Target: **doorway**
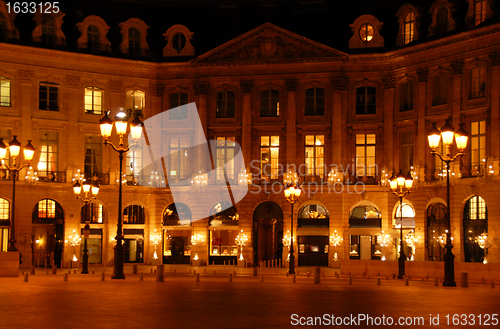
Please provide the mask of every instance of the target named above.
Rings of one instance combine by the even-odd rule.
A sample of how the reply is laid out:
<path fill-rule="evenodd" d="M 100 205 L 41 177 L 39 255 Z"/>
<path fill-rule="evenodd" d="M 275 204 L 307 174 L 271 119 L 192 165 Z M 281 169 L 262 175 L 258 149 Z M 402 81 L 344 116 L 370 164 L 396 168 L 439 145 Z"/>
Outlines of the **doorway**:
<path fill-rule="evenodd" d="M 53 262 L 59 268 L 61 268 L 62 262 L 62 254 L 64 246 L 64 217 L 62 208 L 58 202 L 50 199 L 44 199 L 39 201 L 32 211 L 32 237 L 33 241 L 32 248 L 32 265 L 43 267 L 46 263 L 49 268 Z"/>
<path fill-rule="evenodd" d="M 258 264 L 259 262 L 277 260 L 282 259 L 283 249 L 283 213 L 279 205 L 271 201 L 267 201 L 258 205 L 254 212 L 253 219 L 253 237 L 254 265 Z"/>

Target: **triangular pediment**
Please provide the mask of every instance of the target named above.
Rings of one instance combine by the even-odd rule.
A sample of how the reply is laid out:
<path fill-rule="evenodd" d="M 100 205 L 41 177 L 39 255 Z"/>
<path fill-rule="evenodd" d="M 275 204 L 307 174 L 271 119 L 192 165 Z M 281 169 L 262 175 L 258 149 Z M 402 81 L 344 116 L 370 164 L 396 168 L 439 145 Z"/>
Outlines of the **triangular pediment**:
<path fill-rule="evenodd" d="M 343 59 L 347 54 L 314 41 L 279 27 L 270 23 L 266 23 L 194 59 L 192 63 L 217 63 L 240 62 L 274 62 L 278 61 L 283 62 L 326 61 L 338 61 Z"/>

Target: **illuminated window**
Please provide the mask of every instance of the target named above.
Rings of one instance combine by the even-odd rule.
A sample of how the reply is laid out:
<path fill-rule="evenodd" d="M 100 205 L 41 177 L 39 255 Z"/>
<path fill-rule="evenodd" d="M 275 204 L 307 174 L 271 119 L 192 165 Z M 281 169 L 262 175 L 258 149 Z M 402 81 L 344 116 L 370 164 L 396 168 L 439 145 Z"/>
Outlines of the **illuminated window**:
<path fill-rule="evenodd" d="M 38 202 L 38 218 L 55 218 L 56 208 L 56 202 L 52 200 L 48 199 L 44 199 Z"/>
<path fill-rule="evenodd" d="M 92 223 L 102 224 L 104 216 L 103 215 L 103 205 L 98 203 L 94 203 L 90 202 L 92 203 L 88 203 L 81 208 L 81 223 L 86 223 L 84 222 L 88 221 Z"/>
<path fill-rule="evenodd" d="M 126 224 L 144 224 L 145 222 L 145 208 L 139 205 L 130 205 L 123 210 L 123 223 Z"/>
<path fill-rule="evenodd" d="M 86 87 L 85 90 L 85 113 L 94 114 L 98 114 L 98 115 L 102 114 L 103 91 L 101 89 L 94 87 Z"/>
<path fill-rule="evenodd" d="M 483 262 L 485 259 L 485 251 L 478 245 L 477 238 L 483 233 L 488 232 L 488 216 L 486 204 L 483 198 L 477 195 L 470 198 L 467 202 L 464 208 L 463 228 L 464 254 L 464 260 L 467 262 Z M 489 239 L 493 238 L 490 234 Z"/>
<path fill-rule="evenodd" d="M 240 232 L 237 230 L 228 230 L 214 229 L 210 229 L 210 256 L 237 256 L 238 254 L 239 247 L 236 243 L 236 238 Z"/>
<path fill-rule="evenodd" d="M 87 29 L 87 48 L 91 54 L 99 54 L 101 49 L 100 38 L 100 32 L 98 28 L 94 25 L 89 25 Z"/>
<path fill-rule="evenodd" d="M 234 162 L 235 152 L 235 137 L 217 137 L 216 140 L 216 177 L 217 181 L 225 181 L 225 174 L 228 180 L 235 180 L 235 174 L 234 170 L 235 166 Z"/>
<path fill-rule="evenodd" d="M 365 87 L 360 87 L 356 89 L 356 114 L 376 114 L 376 87 L 363 86 Z"/>
<path fill-rule="evenodd" d="M 1 198 L 0 199 L 0 220 L 10 220 L 10 203 L 7 199 Z"/>
<path fill-rule="evenodd" d="M 170 138 L 170 150 L 169 154 L 170 164 L 169 177 L 168 175 L 169 182 L 174 182 L 179 180 L 183 180 L 188 178 L 189 167 L 188 160 L 188 152 L 189 142 L 187 138 Z"/>
<path fill-rule="evenodd" d="M 475 197 L 470 198 L 468 202 L 469 202 L 468 207 L 469 211 L 467 220 L 482 220 L 486 219 L 486 205 L 484 199 L 478 196 L 473 196 Z"/>
<path fill-rule="evenodd" d="M 449 220 L 448 221 L 447 209 L 445 205 L 441 203 L 435 203 L 430 205 L 427 211 L 427 239 L 426 243 L 428 247 L 427 253 L 428 253 L 427 261 L 444 261 L 444 249 L 439 242 L 439 238 L 443 236 L 448 228 Z"/>
<path fill-rule="evenodd" d="M 373 39 L 374 35 L 374 29 L 372 25 L 368 23 L 366 23 L 362 25 L 359 31 L 359 35 L 362 41 L 366 42 L 370 42 Z"/>
<path fill-rule="evenodd" d="M 434 106 L 438 105 L 447 104 L 448 90 L 448 77 L 444 73 L 440 73 L 435 76 L 433 80 L 433 92 L 432 105 Z"/>
<path fill-rule="evenodd" d="M 279 95 L 279 90 L 265 90 L 261 92 L 261 98 L 260 117 L 279 117 L 280 110 Z"/>
<path fill-rule="evenodd" d="M 98 174 L 102 172 L 102 137 L 99 135 L 91 135 L 85 137 L 85 152 L 84 173 L 90 177 L 94 174 Z"/>
<path fill-rule="evenodd" d="M 376 138 L 376 134 L 356 134 L 356 177 L 361 177 L 366 176 L 371 177 L 375 177 L 376 173 L 376 160 L 375 156 Z"/>
<path fill-rule="evenodd" d="M 187 111 L 183 111 L 179 108 L 180 106 L 188 104 L 188 94 L 186 93 L 174 93 L 169 95 L 169 119 L 173 119 L 177 120 L 188 119 L 188 113 Z"/>
<path fill-rule="evenodd" d="M 58 90 L 59 86 L 57 84 L 46 82 L 41 82 L 39 86 L 39 109 L 42 110 L 55 111 L 59 111 L 58 100 Z"/>
<path fill-rule="evenodd" d="M 327 209 L 320 205 L 311 204 L 303 207 L 299 210 L 298 219 L 298 227 L 329 227 L 329 213 Z"/>
<path fill-rule="evenodd" d="M 126 171 L 127 181 L 133 183 L 140 183 L 142 180 L 141 173 L 143 169 L 143 146 L 145 142 L 144 140 L 140 140 L 137 146 L 130 148 L 127 153 L 126 162 Z"/>
<path fill-rule="evenodd" d="M 175 202 L 177 203 L 173 203 L 166 207 L 163 213 L 163 225 L 172 225 L 191 226 L 192 216 L 191 212 L 188 206 L 182 203 Z"/>
<path fill-rule="evenodd" d="M 361 205 L 352 209 L 349 215 L 349 223 L 351 227 L 381 227 L 381 221 L 382 217 L 381 213 L 379 209 L 373 206 L 367 205 Z"/>
<path fill-rule="evenodd" d="M 145 93 L 141 91 L 137 90 L 130 90 L 126 92 L 126 97 L 125 104 L 129 117 L 133 117 L 138 114 L 143 117 L 145 105 Z"/>
<path fill-rule="evenodd" d="M 403 211 L 402 215 L 403 223 L 403 228 L 414 228 L 415 226 L 415 212 L 412 206 L 406 203 L 403 203 L 403 208 L 402 206 Z M 395 228 L 400 228 L 401 226 L 401 206 L 399 203 L 398 206 L 394 216 L 394 220 Z"/>
<path fill-rule="evenodd" d="M 405 45 L 413 41 L 414 35 L 415 23 L 414 14 L 415 13 L 411 12 L 405 16 L 404 31 L 404 43 Z"/>
<path fill-rule="evenodd" d="M 305 135 L 305 154 L 306 174 L 312 176 L 318 176 L 323 177 L 325 172 L 324 161 L 325 154 L 324 156 L 324 135 Z"/>
<path fill-rule="evenodd" d="M 325 94 L 323 88 L 310 88 L 305 90 L 305 116 L 323 116 L 325 111 Z"/>
<path fill-rule="evenodd" d="M 129 53 L 130 57 L 134 59 L 138 59 L 141 55 L 141 36 L 140 32 L 137 28 L 133 27 L 131 27 L 128 32 L 129 36 Z"/>
<path fill-rule="evenodd" d="M 482 66 L 475 67 L 471 69 L 471 75 L 470 86 L 469 99 L 473 99 L 478 98 L 485 97 L 486 87 L 486 65 L 480 65 Z"/>
<path fill-rule="evenodd" d="M 414 80 L 404 80 L 400 85 L 400 112 L 410 111 L 414 109 L 414 91 L 415 87 Z"/>
<path fill-rule="evenodd" d="M 0 106 L 3 107 L 10 107 L 11 105 L 11 82 L 8 78 L 0 77 Z"/>
<path fill-rule="evenodd" d="M 481 23 L 485 20 L 486 14 L 486 0 L 475 0 L 474 6 L 475 22 L 475 26 L 479 25 Z"/>
<path fill-rule="evenodd" d="M 8 248 L 8 238 L 9 228 L 0 228 L 0 252 L 7 252 Z"/>
<path fill-rule="evenodd" d="M 217 99 L 216 118 L 235 118 L 235 93 L 231 91 L 222 91 L 217 93 Z"/>
<path fill-rule="evenodd" d="M 475 122 L 471 122 L 470 137 L 471 145 L 470 149 L 471 153 L 471 169 L 476 169 L 471 171 L 471 173 L 477 173 L 481 165 L 486 158 L 485 149 L 486 130 L 486 126 L 485 121 L 479 121 Z"/>
<path fill-rule="evenodd" d="M 260 150 L 261 166 L 261 179 L 267 180 L 272 179 L 278 179 L 279 169 L 279 147 L 280 141 L 279 136 L 261 136 Z"/>
<path fill-rule="evenodd" d="M 40 131 L 40 137 L 39 144 L 40 156 L 37 167 L 39 177 L 42 178 L 42 177 L 48 180 L 52 180 L 55 176 L 58 169 L 58 132 L 52 131 Z"/>

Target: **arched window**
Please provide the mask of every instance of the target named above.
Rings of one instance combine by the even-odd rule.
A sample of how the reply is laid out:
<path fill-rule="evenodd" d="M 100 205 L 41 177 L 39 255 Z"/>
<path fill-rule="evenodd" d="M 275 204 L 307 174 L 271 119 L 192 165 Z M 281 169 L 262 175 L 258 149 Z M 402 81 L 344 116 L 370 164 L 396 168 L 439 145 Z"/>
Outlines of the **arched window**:
<path fill-rule="evenodd" d="M 139 205 L 130 205 L 123 210 L 123 224 L 144 224 L 145 222 L 145 208 Z"/>
<path fill-rule="evenodd" d="M 49 47 L 55 47 L 57 43 L 56 36 L 56 27 L 54 19 L 51 15 L 45 13 L 42 17 L 42 42 L 44 46 Z"/>
<path fill-rule="evenodd" d="M 428 257 L 428 261 L 440 261 L 444 260 L 444 249 L 440 242 L 440 237 L 442 242 L 443 235 L 448 228 L 449 222 L 447 213 L 447 209 L 445 205 L 441 203 L 434 203 L 429 206 L 427 210 L 427 235 Z"/>
<path fill-rule="evenodd" d="M 464 237 L 464 254 L 466 262 L 483 262 L 484 258 L 484 250 L 480 248 L 476 240 L 482 233 L 488 231 L 488 223 L 486 203 L 485 203 L 484 199 L 479 196 L 472 196 L 467 202 L 464 209 L 463 227 Z"/>
<path fill-rule="evenodd" d="M 329 227 L 329 214 L 328 210 L 324 207 L 320 205 L 310 204 L 312 205 L 307 205 L 301 208 L 298 215 L 298 226 L 303 227 Z"/>
<path fill-rule="evenodd" d="M 138 59 L 140 57 L 141 53 L 141 36 L 140 32 L 137 28 L 133 27 L 129 28 L 129 53 L 130 57 L 134 59 Z"/>
<path fill-rule="evenodd" d="M 104 222 L 104 216 L 103 205 L 99 203 L 95 203 L 91 202 L 86 204 L 81 207 L 81 223 L 86 223 L 84 222 L 89 221 L 91 223 L 103 224 Z"/>
<path fill-rule="evenodd" d="M 474 2 L 475 26 L 479 25 L 481 23 L 485 20 L 486 16 L 486 0 L 475 0 Z"/>
<path fill-rule="evenodd" d="M 57 223 L 63 219 L 63 213 L 62 208 L 59 203 L 51 199 L 41 199 L 33 209 L 32 220 L 33 224 L 48 224 Z"/>
<path fill-rule="evenodd" d="M 374 206 L 366 205 L 360 205 L 351 210 L 349 217 L 349 223 L 351 227 L 381 227 L 381 220 L 382 216 L 380 210 Z"/>
<path fill-rule="evenodd" d="M 9 221 L 10 219 L 10 203 L 7 199 L 1 198 L 0 199 L 0 221 Z"/>
<path fill-rule="evenodd" d="M 186 37 L 183 33 L 177 32 L 172 38 L 172 44 L 174 49 L 179 52 L 185 48 L 186 44 Z"/>
<path fill-rule="evenodd" d="M 415 226 L 415 212 L 413 208 L 410 204 L 404 203 L 402 208 L 403 210 L 402 216 L 403 222 L 403 228 L 414 228 Z M 396 211 L 394 215 L 394 227 L 396 228 L 400 228 L 401 226 L 401 206 L 399 203 Z"/>
<path fill-rule="evenodd" d="M 359 35 L 362 41 L 365 42 L 369 42 L 373 39 L 374 33 L 374 29 L 372 25 L 368 23 L 366 23 L 362 25 L 359 31 Z"/>
<path fill-rule="evenodd" d="M 437 22 L 436 30 L 436 34 L 439 36 L 447 32 L 448 26 L 448 10 L 446 6 L 442 5 L 438 10 L 436 16 L 436 24 Z"/>
<path fill-rule="evenodd" d="M 235 206 L 230 203 L 225 201 L 221 201 L 214 205 L 211 210 L 209 216 L 209 222 L 210 226 L 219 226 L 223 225 L 230 226 L 237 226 L 239 222 L 239 215 Z"/>
<path fill-rule="evenodd" d="M 90 53 L 97 54 L 99 54 L 101 49 L 100 38 L 100 32 L 98 28 L 94 25 L 89 25 L 87 29 L 87 47 Z"/>
<path fill-rule="evenodd" d="M 172 225 L 191 226 L 192 222 L 192 215 L 190 210 L 188 206 L 182 203 L 173 203 L 166 207 L 163 213 L 163 225 Z"/>
<path fill-rule="evenodd" d="M 414 14 L 415 13 L 411 12 L 405 16 L 404 29 L 404 43 L 405 45 L 413 41 L 414 36 L 415 22 Z"/>

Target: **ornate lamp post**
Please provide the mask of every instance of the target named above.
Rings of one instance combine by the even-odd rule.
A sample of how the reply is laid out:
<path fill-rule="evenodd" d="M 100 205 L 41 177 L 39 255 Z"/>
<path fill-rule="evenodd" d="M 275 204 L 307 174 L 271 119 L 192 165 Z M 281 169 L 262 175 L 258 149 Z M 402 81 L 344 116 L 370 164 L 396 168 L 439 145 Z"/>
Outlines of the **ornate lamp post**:
<path fill-rule="evenodd" d="M 388 246 L 390 242 L 391 242 L 390 237 L 388 234 L 384 234 L 384 230 L 383 232 L 382 230 L 381 235 L 378 236 L 378 240 L 382 250 L 382 255 L 381 260 L 384 261 L 386 260 L 384 250 L 384 248 Z"/>
<path fill-rule="evenodd" d="M 404 252 L 403 243 L 403 198 L 409 193 L 413 183 L 413 179 L 409 173 L 405 177 L 401 169 L 397 176 L 393 175 L 390 180 L 390 186 L 394 194 L 399 198 L 400 204 L 400 247 L 399 266 L 398 279 L 402 279 L 405 274 L 405 263 L 406 257 Z"/>
<path fill-rule="evenodd" d="M 457 159 L 458 157 L 465 155 L 464 151 L 467 145 L 468 137 L 468 133 L 463 128 L 463 124 L 460 124 L 459 128 L 455 133 L 453 126 L 449 123 L 449 119 L 447 119 L 445 125 L 439 130 L 434 122 L 428 133 L 428 140 L 431 150 L 431 154 L 436 155 L 441 159 L 441 161 L 446 163 L 447 195 L 447 210 L 448 228 L 446 236 L 446 252 L 444 256 L 444 279 L 443 286 L 451 286 L 456 287 L 456 284 L 454 276 L 454 256 L 451 250 L 453 248 L 451 236 L 450 202 L 450 186 L 449 182 L 450 168 L 450 163 Z M 443 156 L 435 150 L 439 145 L 442 136 L 443 145 L 446 147 L 446 152 Z M 451 148 L 454 137 L 458 151 L 453 157 L 451 154 Z"/>
<path fill-rule="evenodd" d="M 104 139 L 103 143 L 106 147 L 108 144 L 112 146 L 113 150 L 119 153 L 119 163 L 120 173 L 119 178 L 123 177 L 123 171 L 122 167 L 123 159 L 123 154 L 129 150 L 131 146 L 135 145 L 141 136 L 142 130 L 142 123 L 137 115 L 134 120 L 129 123 L 127 115 L 121 110 L 115 117 L 115 121 L 113 122 L 109 117 L 107 111 L 100 121 L 101 134 Z M 120 182 L 119 187 L 118 217 L 117 226 L 116 244 L 114 248 L 114 262 L 112 279 L 126 279 L 123 271 L 124 263 L 124 254 L 122 222 L 122 185 Z M 113 124 L 114 123 L 119 138 L 119 143 L 118 147 L 107 140 L 111 135 Z M 128 125 L 130 125 L 130 134 L 134 142 L 126 147 L 124 144 L 124 135 L 126 134 Z"/>
<path fill-rule="evenodd" d="M 30 140 L 28 140 L 28 144 L 23 149 L 25 163 L 17 167 L 16 164 L 16 159 L 19 155 L 21 147 L 21 143 L 17 139 L 17 135 L 14 135 L 12 141 L 10 142 L 8 147 L 10 156 L 13 162 L 12 167 L 4 163 L 5 155 L 6 157 L 7 148 L 2 139 L 0 137 L 0 157 L 1 163 L 0 167 L 4 167 L 10 172 L 12 173 L 13 188 L 12 201 L 12 207 L 10 223 L 10 233 L 9 240 L 8 251 L 17 251 L 15 244 L 16 243 L 15 224 L 15 191 L 16 181 L 19 171 L 28 166 L 34 155 L 35 149 Z"/>
<path fill-rule="evenodd" d="M 95 182 L 92 186 L 90 183 L 86 182 L 83 183 L 83 189 L 78 179 L 73 186 L 73 191 L 77 198 L 84 202 L 85 212 L 85 222 L 86 224 L 84 228 L 84 246 L 82 260 L 82 269 L 81 274 L 88 274 L 88 247 L 87 242 L 90 229 L 88 218 L 89 218 L 88 208 L 87 206 L 91 200 L 95 199 L 99 191 L 99 185 Z M 89 192 L 92 195 L 89 198 Z"/>
<path fill-rule="evenodd" d="M 74 248 L 74 254 L 72 260 L 74 262 L 78 261 L 78 259 L 76 256 L 76 246 L 79 246 L 81 241 L 81 237 L 77 234 L 76 230 L 73 230 L 73 234 L 68 237 L 68 240 L 64 241 Z"/>
<path fill-rule="evenodd" d="M 329 239 L 331 246 L 332 244 L 335 248 L 334 261 L 338 261 L 337 248 L 337 246 L 339 246 L 343 240 L 343 238 L 338 234 L 336 230 L 335 230 L 334 234 L 331 235 Z"/>
<path fill-rule="evenodd" d="M 480 236 L 476 237 L 476 242 L 478 243 L 479 247 L 485 250 L 483 264 L 487 264 L 487 258 L 488 248 L 491 248 L 493 244 L 493 243 L 490 238 L 489 240 L 488 234 L 487 232 L 483 232 Z"/>
<path fill-rule="evenodd" d="M 154 245 L 155 249 L 154 252 L 153 259 L 158 259 L 157 252 L 157 246 L 161 241 L 161 234 L 156 232 L 158 231 L 155 229 L 153 234 L 150 235 L 150 242 Z"/>
<path fill-rule="evenodd" d="M 240 247 L 240 255 L 239 260 L 242 261 L 244 260 L 243 255 L 243 246 L 245 246 L 248 239 L 247 235 L 243 233 L 243 230 L 241 230 L 240 234 L 238 234 L 235 240 L 236 244 Z"/>
<path fill-rule="evenodd" d="M 200 234 L 196 234 L 198 235 L 192 235 L 191 238 L 191 243 L 195 248 L 196 246 L 195 255 L 193 259 L 193 260 L 197 261 L 199 259 L 197 251 L 197 245 L 204 242 L 204 239 L 202 235 Z"/>
<path fill-rule="evenodd" d="M 411 255 L 410 260 L 412 261 L 414 260 L 415 248 L 416 243 L 419 241 L 418 237 L 416 237 L 414 231 L 407 233 L 406 237 L 405 235 L 405 240 L 407 244 L 411 249 Z"/>
<path fill-rule="evenodd" d="M 299 186 L 297 182 L 296 185 L 291 184 L 285 189 L 284 193 L 287 200 L 291 205 L 291 224 L 290 247 L 290 255 L 289 270 L 289 274 L 295 274 L 294 269 L 294 261 L 293 238 L 293 206 L 297 201 L 300 196 L 301 192 L 300 186 Z"/>

